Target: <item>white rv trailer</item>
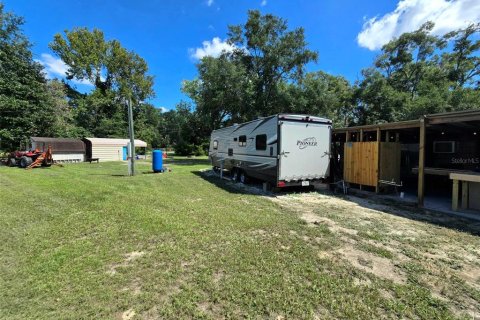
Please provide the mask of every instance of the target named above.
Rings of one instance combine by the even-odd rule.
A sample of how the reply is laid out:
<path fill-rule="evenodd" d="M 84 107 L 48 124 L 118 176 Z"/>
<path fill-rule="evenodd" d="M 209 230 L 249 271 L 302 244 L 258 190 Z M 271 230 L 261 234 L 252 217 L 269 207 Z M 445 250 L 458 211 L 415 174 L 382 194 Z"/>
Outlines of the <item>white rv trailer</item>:
<path fill-rule="evenodd" d="M 245 183 L 249 176 L 268 182 L 277 187 L 298 186 L 307 186 L 318 183 L 329 176 L 331 131 L 332 121 L 327 119 L 308 115 L 278 114 L 248 122 L 212 131 L 209 149 L 209 155 L 213 167 L 229 170 L 232 174 L 232 178 Z"/>

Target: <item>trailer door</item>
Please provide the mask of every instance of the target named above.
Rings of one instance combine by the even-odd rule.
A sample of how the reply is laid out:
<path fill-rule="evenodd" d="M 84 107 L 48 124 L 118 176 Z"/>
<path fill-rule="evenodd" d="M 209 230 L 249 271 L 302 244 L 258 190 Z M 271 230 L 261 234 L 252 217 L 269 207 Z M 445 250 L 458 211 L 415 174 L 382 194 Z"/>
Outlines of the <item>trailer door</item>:
<path fill-rule="evenodd" d="M 279 121 L 280 130 L 279 171 L 279 179 L 287 182 L 294 181 L 317 179 L 328 177 L 330 158 L 329 160 L 331 125 L 329 124 L 307 122 Z M 303 185 L 308 185 L 308 182 L 304 182 Z"/>

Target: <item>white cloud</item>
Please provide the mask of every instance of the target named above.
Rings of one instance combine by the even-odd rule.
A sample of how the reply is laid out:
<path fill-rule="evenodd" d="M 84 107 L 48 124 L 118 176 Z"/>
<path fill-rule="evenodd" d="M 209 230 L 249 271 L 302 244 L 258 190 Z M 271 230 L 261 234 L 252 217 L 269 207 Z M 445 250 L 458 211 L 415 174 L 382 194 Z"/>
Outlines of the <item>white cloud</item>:
<path fill-rule="evenodd" d="M 158 107 L 159 110 L 163 113 L 170 111 L 171 110 L 165 107 Z"/>
<path fill-rule="evenodd" d="M 189 50 L 191 58 L 199 60 L 206 56 L 218 57 L 223 51 L 230 52 L 234 50 L 235 46 L 230 44 L 225 41 L 222 41 L 219 37 L 214 37 L 211 42 L 207 40 L 202 42 L 202 48 L 190 49 Z"/>
<path fill-rule="evenodd" d="M 357 41 L 360 46 L 373 50 L 379 49 L 385 44 L 395 37 L 399 36 L 403 33 L 413 31 L 417 29 L 424 23 L 428 21 L 434 22 L 435 26 L 432 32 L 438 35 L 442 35 L 450 31 L 464 27 L 471 23 L 476 23 L 480 21 L 480 1 L 476 0 L 400 0 L 395 10 L 386 14 L 381 18 L 375 17 L 367 20 L 364 24 L 362 30 L 357 37 Z"/>
<path fill-rule="evenodd" d="M 209 6 L 209 7 L 213 5 L 214 1 L 215 0 L 207 0 L 207 6 Z"/>
<path fill-rule="evenodd" d="M 44 67 L 47 79 L 61 78 L 65 78 L 68 67 L 61 59 L 53 57 L 52 55 L 46 53 L 42 53 L 40 59 L 34 60 L 39 63 Z M 84 80 L 72 79 L 72 82 L 79 84 L 88 85 L 92 85 L 88 80 Z"/>
<path fill-rule="evenodd" d="M 266 6 L 267 4 L 267 0 L 262 0 L 261 2 L 261 6 Z"/>

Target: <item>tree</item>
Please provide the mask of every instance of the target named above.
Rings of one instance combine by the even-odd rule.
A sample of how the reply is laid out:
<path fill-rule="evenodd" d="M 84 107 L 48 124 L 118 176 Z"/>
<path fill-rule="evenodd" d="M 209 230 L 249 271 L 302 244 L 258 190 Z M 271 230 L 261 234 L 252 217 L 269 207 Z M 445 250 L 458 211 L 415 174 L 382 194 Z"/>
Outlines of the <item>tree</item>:
<path fill-rule="evenodd" d="M 279 96 L 278 85 L 283 81 L 295 81 L 302 78 L 305 65 L 312 61 L 316 61 L 318 56 L 316 52 L 307 49 L 303 28 L 298 28 L 292 31 L 288 31 L 287 21 L 271 14 L 263 15 L 257 10 L 248 11 L 248 21 L 243 25 L 229 26 L 229 43 L 235 46 L 236 50 L 232 53 L 232 57 L 244 65 L 249 79 L 253 86 L 253 95 L 252 102 L 247 111 L 247 118 L 251 119 L 272 114 L 280 111 L 277 104 Z"/>
<path fill-rule="evenodd" d="M 453 48 L 452 52 L 445 52 L 442 57 L 442 62 L 447 70 L 449 79 L 454 83 L 454 88 L 462 87 L 466 86 L 478 88 L 480 87 L 480 82 L 479 78 L 480 74 L 480 57 L 477 55 L 480 50 L 480 40 L 478 40 L 478 35 L 480 31 L 480 24 L 471 24 L 466 28 L 448 33 L 443 37 L 447 41 L 453 41 Z M 476 34 L 477 40 L 472 39 Z"/>
<path fill-rule="evenodd" d="M 148 103 L 138 105 L 140 106 L 134 110 L 135 124 L 135 136 L 144 141 L 153 148 L 162 147 L 162 142 L 161 137 L 159 129 L 161 120 L 161 111 L 152 105 Z"/>
<path fill-rule="evenodd" d="M 196 104 L 196 113 L 205 120 L 207 129 L 211 131 L 228 123 L 245 121 L 244 115 L 250 102 L 248 98 L 251 96 L 251 86 L 244 67 L 223 53 L 219 58 L 205 57 L 198 63 L 197 67 L 199 75 L 197 79 L 183 82 L 182 91 L 188 95 Z"/>
<path fill-rule="evenodd" d="M 334 123 L 344 127 L 352 117 L 353 107 L 353 91 L 348 81 L 344 78 L 340 76 L 334 76 L 324 72 L 319 71 L 315 72 L 307 73 L 300 83 L 287 83 L 283 82 L 280 87 L 283 94 L 282 111 L 287 112 L 309 114 L 315 115 L 332 119 Z"/>
<path fill-rule="evenodd" d="M 153 96 L 153 77 L 147 74 L 148 70 L 147 63 L 137 54 L 122 47 L 117 40 L 106 41 L 102 31 L 95 29 L 91 31 L 85 28 L 76 28 L 71 31 L 65 31 L 65 35 L 56 34 L 50 48 L 68 65 L 67 79 L 87 80 L 94 85 L 94 90 L 89 94 L 83 95 L 70 88 L 69 92 L 72 106 L 77 110 L 77 120 L 79 125 L 94 135 L 100 137 L 124 137 L 127 133 L 127 118 L 125 104 L 125 99 L 131 99 L 134 106 L 134 115 L 142 114 L 146 107 L 141 103 L 146 99 Z M 136 122 L 137 127 L 143 128 L 144 124 Z M 147 134 L 145 129 L 142 134 Z M 153 139 L 151 132 L 149 136 Z"/>
<path fill-rule="evenodd" d="M 355 96 L 358 104 L 356 112 L 358 124 L 413 119 L 425 114 L 476 108 L 480 106 L 480 92 L 478 88 L 478 79 L 480 72 L 480 61 L 476 54 L 480 47 L 480 42 L 473 40 L 478 33 L 479 29 L 478 25 L 471 25 L 465 29 L 454 31 L 442 37 L 438 37 L 431 34 L 434 24 L 429 21 L 413 32 L 403 34 L 397 39 L 393 39 L 382 48 L 382 52 L 376 60 L 374 66 L 363 71 L 363 80 L 358 83 Z"/>
<path fill-rule="evenodd" d="M 18 148 L 20 143 L 25 141 L 31 136 L 50 136 L 54 135 L 55 110 L 49 95 L 46 82 L 41 65 L 33 61 L 30 49 L 31 45 L 21 29 L 24 22 L 23 18 L 19 17 L 12 13 L 4 12 L 4 6 L 0 2 L 0 136 L 2 148 L 7 149 Z"/>
<path fill-rule="evenodd" d="M 148 67 L 145 61 L 137 54 L 122 47 L 120 43 L 116 40 L 106 41 L 103 32 L 97 29 L 90 31 L 86 28 L 75 28 L 71 31 L 66 30 L 63 38 L 61 34 L 55 34 L 53 43 L 50 43 L 50 48 L 68 65 L 67 79 L 72 79 L 87 80 L 93 84 L 102 92 L 110 91 L 114 91 L 124 96 L 128 96 L 138 103 L 152 96 L 153 96 L 153 76 L 147 75 Z"/>
<path fill-rule="evenodd" d="M 75 119 L 76 117 L 75 112 L 77 111 L 70 106 L 67 97 L 67 92 L 68 90 L 65 83 L 55 79 L 47 81 L 47 88 L 51 102 L 54 108 L 53 114 L 55 118 L 55 122 L 53 125 L 54 129 L 52 130 L 54 135 L 60 137 L 65 137 L 76 138 L 88 135 L 88 131 L 83 128 L 77 126 Z"/>

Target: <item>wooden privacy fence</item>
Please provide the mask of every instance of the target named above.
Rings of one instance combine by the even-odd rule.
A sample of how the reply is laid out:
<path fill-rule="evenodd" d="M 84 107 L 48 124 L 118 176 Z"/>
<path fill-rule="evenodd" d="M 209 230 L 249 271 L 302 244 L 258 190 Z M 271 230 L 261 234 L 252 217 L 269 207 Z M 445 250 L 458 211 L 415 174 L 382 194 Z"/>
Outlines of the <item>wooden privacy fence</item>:
<path fill-rule="evenodd" d="M 346 142 L 344 146 L 344 180 L 348 182 L 366 186 L 378 187 L 379 180 L 393 181 L 399 184 L 400 180 L 400 168 L 401 154 L 400 143 L 394 142 L 388 142 L 371 141 L 367 142 Z"/>

